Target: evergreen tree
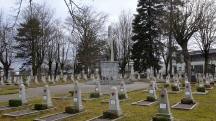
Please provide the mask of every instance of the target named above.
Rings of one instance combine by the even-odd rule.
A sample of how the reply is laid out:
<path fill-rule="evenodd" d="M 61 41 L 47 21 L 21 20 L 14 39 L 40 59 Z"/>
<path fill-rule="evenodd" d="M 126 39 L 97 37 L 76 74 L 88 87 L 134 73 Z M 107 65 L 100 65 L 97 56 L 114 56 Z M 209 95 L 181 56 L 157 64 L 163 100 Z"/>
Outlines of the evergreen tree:
<path fill-rule="evenodd" d="M 21 23 L 19 28 L 17 30 L 18 32 L 16 37 L 14 38 L 17 40 L 18 44 L 16 47 L 19 51 L 18 50 L 17 57 L 19 57 L 25 59 L 26 61 L 25 65 L 31 64 L 32 65 L 33 75 L 36 75 L 39 68 L 42 63 L 40 62 L 41 52 L 40 54 L 40 49 L 42 45 L 40 44 L 42 44 L 40 40 L 42 36 L 42 30 L 40 26 L 40 21 L 35 17 L 29 17 L 25 22 Z"/>
<path fill-rule="evenodd" d="M 149 68 L 153 67 L 154 70 L 160 68 L 159 64 L 160 58 L 158 50 L 158 41 L 160 34 L 160 24 L 164 9 L 164 1 L 162 0 L 139 0 L 138 2 L 137 9 L 137 13 L 133 22 L 133 31 L 134 35 L 133 35 L 132 39 L 134 43 L 132 49 L 132 58 L 135 62 L 134 66 L 135 70 L 141 72 Z"/>

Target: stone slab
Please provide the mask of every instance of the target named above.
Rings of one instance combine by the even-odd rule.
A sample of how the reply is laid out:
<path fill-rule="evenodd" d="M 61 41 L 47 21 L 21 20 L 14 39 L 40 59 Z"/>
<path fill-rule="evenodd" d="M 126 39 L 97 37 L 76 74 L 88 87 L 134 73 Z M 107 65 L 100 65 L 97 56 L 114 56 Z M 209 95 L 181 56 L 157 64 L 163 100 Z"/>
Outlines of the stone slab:
<path fill-rule="evenodd" d="M 3 116 L 14 117 L 18 117 L 30 115 L 42 112 L 51 110 L 51 109 L 55 109 L 53 108 L 48 108 L 50 109 L 43 110 L 35 110 L 29 109 L 17 111 L 4 114 L 3 115 Z"/>
<path fill-rule="evenodd" d="M 85 112 L 84 110 L 83 112 L 81 112 L 73 114 L 69 114 L 64 112 L 53 114 L 46 116 L 38 118 L 39 119 L 34 119 L 34 121 L 58 121 L 68 118 L 78 115 Z"/>
<path fill-rule="evenodd" d="M 73 98 L 68 96 L 67 96 L 64 96 L 60 97 L 52 97 L 52 99 L 61 100 L 68 100 Z"/>
<path fill-rule="evenodd" d="M 125 116 L 118 117 L 120 118 L 112 119 L 103 119 L 101 118 L 102 116 L 103 115 L 99 116 L 85 121 L 116 121 L 123 118 Z"/>
<path fill-rule="evenodd" d="M 144 100 L 139 100 L 141 101 L 133 102 L 132 105 L 146 106 L 149 106 L 153 104 L 157 103 L 157 101 L 151 102 Z"/>
<path fill-rule="evenodd" d="M 169 94 L 178 94 L 183 91 L 181 90 L 179 91 L 168 91 Z"/>
<path fill-rule="evenodd" d="M 109 99 L 104 99 L 106 100 L 102 100 L 101 103 L 109 103 Z M 119 100 L 121 102 L 129 100 L 129 98 L 125 99 Z"/>
<path fill-rule="evenodd" d="M 14 107 L 4 106 L 0 106 L 0 112 L 3 111 L 15 109 L 19 108 L 18 107 Z"/>
<path fill-rule="evenodd" d="M 192 94 L 199 95 L 207 95 L 208 93 L 208 91 L 204 92 L 192 92 Z"/>
<path fill-rule="evenodd" d="M 192 105 L 184 104 L 182 104 L 179 102 L 171 107 L 174 109 L 178 109 L 187 110 L 193 110 L 191 109 L 196 108 L 194 107 L 198 104 L 196 103 Z"/>
<path fill-rule="evenodd" d="M 82 99 L 82 101 L 90 101 L 99 99 L 101 98 L 86 98 Z"/>
<path fill-rule="evenodd" d="M 206 90 L 212 90 L 214 88 L 212 87 L 210 88 L 206 88 Z"/>

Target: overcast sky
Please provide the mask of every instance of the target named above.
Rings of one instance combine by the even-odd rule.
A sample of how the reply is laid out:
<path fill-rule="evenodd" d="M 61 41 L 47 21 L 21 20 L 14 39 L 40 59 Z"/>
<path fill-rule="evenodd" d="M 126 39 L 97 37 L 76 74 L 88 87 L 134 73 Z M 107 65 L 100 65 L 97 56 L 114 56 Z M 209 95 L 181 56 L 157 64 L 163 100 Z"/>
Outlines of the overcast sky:
<path fill-rule="evenodd" d="M 135 13 L 136 11 L 137 0 L 74 0 L 79 4 L 85 4 L 93 6 L 98 11 L 106 13 L 109 16 L 108 21 L 109 23 L 116 22 L 118 19 L 119 14 L 124 10 L 126 11 L 130 11 L 131 13 Z M 41 3 L 42 3 L 46 2 L 55 12 L 56 13 L 56 17 L 62 19 L 60 20 L 64 20 L 68 15 L 67 8 L 64 2 L 64 0 L 32 0 Z M 18 7 L 18 5 L 16 5 L 16 2 L 20 0 L 0 0 L 0 8 L 7 14 L 15 14 L 14 9 Z M 28 1 L 30 0 L 26 0 L 24 1 Z"/>

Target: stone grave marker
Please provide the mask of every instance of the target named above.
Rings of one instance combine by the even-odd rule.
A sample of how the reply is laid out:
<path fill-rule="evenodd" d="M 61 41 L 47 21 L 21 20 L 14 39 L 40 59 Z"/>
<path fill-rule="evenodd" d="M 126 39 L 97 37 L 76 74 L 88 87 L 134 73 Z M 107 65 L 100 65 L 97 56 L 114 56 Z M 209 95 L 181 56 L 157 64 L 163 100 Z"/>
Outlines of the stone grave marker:
<path fill-rule="evenodd" d="M 170 121 L 173 121 L 174 119 L 171 113 L 170 107 L 169 100 L 168 96 L 167 91 L 166 89 L 162 89 L 160 95 L 160 100 L 159 109 L 159 113 L 157 113 L 155 117 L 153 119 L 158 117 L 162 117 L 165 118 Z"/>
<path fill-rule="evenodd" d="M 126 88 L 125 83 L 124 81 L 121 81 L 120 86 L 120 93 L 118 94 L 122 94 L 126 96 L 125 97 L 127 100 L 128 96 Z"/>
<path fill-rule="evenodd" d="M 185 85 L 185 98 L 193 100 L 193 94 L 192 96 L 191 86 L 189 82 L 188 81 Z"/>
<path fill-rule="evenodd" d="M 98 94 L 101 95 L 101 88 L 100 81 L 96 81 L 96 85 L 95 90 L 96 93 L 100 93 Z"/>
<path fill-rule="evenodd" d="M 73 100 L 75 108 L 76 109 L 81 112 L 82 110 L 83 112 L 84 108 L 82 104 L 81 90 L 79 85 L 77 81 L 76 80 L 74 87 L 74 95 Z"/>
<path fill-rule="evenodd" d="M 49 107 L 53 107 L 53 102 L 52 104 L 51 96 L 50 92 L 49 87 L 48 85 L 45 85 L 43 92 L 43 100 L 44 104 L 45 104 Z"/>
<path fill-rule="evenodd" d="M 156 90 L 155 83 L 155 82 L 151 82 L 149 89 L 149 96 L 154 97 L 156 100 L 157 98 Z"/>
<path fill-rule="evenodd" d="M 115 113 L 119 116 L 123 115 L 122 114 L 122 111 L 120 107 L 119 99 L 118 95 L 118 91 L 116 87 L 112 87 L 111 90 L 111 92 L 109 104 L 109 111 Z"/>
<path fill-rule="evenodd" d="M 25 85 L 24 84 L 20 84 L 19 91 L 19 98 L 22 102 L 22 104 L 26 104 L 27 102 L 26 92 Z"/>

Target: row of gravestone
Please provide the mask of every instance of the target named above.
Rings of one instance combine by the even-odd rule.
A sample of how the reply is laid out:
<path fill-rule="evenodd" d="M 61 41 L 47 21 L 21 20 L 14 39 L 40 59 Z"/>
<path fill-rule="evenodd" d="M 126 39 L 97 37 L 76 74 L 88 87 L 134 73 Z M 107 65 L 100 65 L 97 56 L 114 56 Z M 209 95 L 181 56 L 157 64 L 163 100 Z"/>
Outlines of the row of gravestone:
<path fill-rule="evenodd" d="M 54 84 L 60 81 L 67 82 L 69 80 L 74 81 L 74 77 L 72 74 L 71 76 L 65 75 L 61 76 L 57 75 L 55 79 L 53 75 L 52 78 L 49 76 L 42 76 L 39 78 L 36 76 L 15 76 L 12 78 L 13 77 L 8 78 L 7 82 L 6 80 L 5 82 L 2 77 L 0 80 L 0 85 L 8 85 L 15 84 L 19 85 L 23 83 L 24 84 L 28 86 L 32 85 L 30 84 L 32 83 L 36 84 L 40 84 L 41 81 L 43 84 L 47 84 L 50 83 Z"/>
<path fill-rule="evenodd" d="M 155 121 L 162 121 L 160 120 L 169 121 L 173 121 L 174 119 L 171 112 L 170 108 L 170 104 L 169 101 L 167 88 L 163 88 L 161 91 L 159 101 L 160 99 L 159 109 L 159 113 L 158 113 L 154 116 L 152 120 Z M 185 110 L 193 109 L 197 104 L 194 99 L 192 94 L 190 82 L 186 82 L 185 87 L 185 97 L 179 102 L 172 106 L 172 108 L 177 109 L 187 109 Z M 147 106 L 149 106 L 153 104 L 158 102 L 158 99 L 156 91 L 159 89 L 156 84 L 155 81 L 152 81 L 149 87 L 148 91 L 148 95 L 146 100 L 142 100 L 132 103 L 132 105 Z"/>
<path fill-rule="evenodd" d="M 56 119 L 62 119 L 70 117 L 83 112 L 84 110 L 84 108 L 82 102 L 81 90 L 79 85 L 78 82 L 75 82 L 74 88 L 73 101 L 74 105 L 69 107 L 67 107 L 65 108 L 65 112 L 62 112 L 44 117 L 41 117 L 34 120 L 42 120 L 51 121 L 51 118 L 53 121 L 53 117 L 59 117 Z M 120 93 L 118 93 L 118 91 L 116 87 L 113 87 L 111 90 L 109 105 L 110 109 L 106 112 L 104 112 L 104 115 L 97 118 L 110 118 L 114 117 L 116 118 L 121 117 L 122 113 L 119 103 L 119 96 L 117 95 L 124 93 L 126 97 L 128 97 L 127 94 L 124 82 L 122 82 L 120 86 Z M 43 93 L 43 101 L 41 105 L 38 106 L 43 107 L 47 107 L 45 108 L 37 108 L 35 104 L 34 109 L 28 110 L 30 109 L 19 110 L 17 111 L 4 114 L 5 116 L 16 117 L 22 116 L 29 115 L 40 112 L 40 111 L 52 109 L 54 108 L 51 98 L 51 96 L 50 91 L 48 86 L 47 84 L 44 88 Z M 20 84 L 19 93 L 19 99 L 13 100 L 8 101 L 19 101 L 22 103 L 19 105 L 15 105 L 21 107 L 29 103 L 27 99 L 25 86 L 24 84 Z M 95 93 L 97 93 L 101 94 L 101 87 L 99 81 L 98 81 L 96 86 L 95 89 Z M 0 107 L 1 112 L 2 111 L 4 110 L 15 109 L 12 104 L 12 106 L 10 109 L 7 105 L 8 108 L 2 107 Z"/>

